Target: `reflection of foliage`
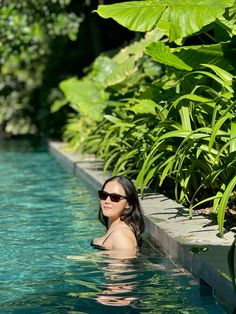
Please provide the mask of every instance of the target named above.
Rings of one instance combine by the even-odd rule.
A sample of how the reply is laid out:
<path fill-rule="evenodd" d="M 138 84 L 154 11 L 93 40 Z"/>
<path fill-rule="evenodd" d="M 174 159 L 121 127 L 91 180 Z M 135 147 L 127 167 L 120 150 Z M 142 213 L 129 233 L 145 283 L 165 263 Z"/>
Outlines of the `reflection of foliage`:
<path fill-rule="evenodd" d="M 73 13 L 66 10 L 71 0 L 59 0 L 51 2 L 45 0 L 39 1 L 14 1 L 6 1 L 1 5 L 0 12 L 1 17 L 0 22 L 0 82 L 1 80 L 0 89 L 0 124 L 5 131 L 15 134 L 20 133 L 34 133 L 36 130 L 36 126 L 32 124 L 32 118 L 35 114 L 34 109 L 30 105 L 30 99 L 32 91 L 42 83 L 42 76 L 50 50 L 50 41 L 57 36 L 68 36 L 71 40 L 75 40 L 77 35 L 79 24 L 81 20 Z"/>

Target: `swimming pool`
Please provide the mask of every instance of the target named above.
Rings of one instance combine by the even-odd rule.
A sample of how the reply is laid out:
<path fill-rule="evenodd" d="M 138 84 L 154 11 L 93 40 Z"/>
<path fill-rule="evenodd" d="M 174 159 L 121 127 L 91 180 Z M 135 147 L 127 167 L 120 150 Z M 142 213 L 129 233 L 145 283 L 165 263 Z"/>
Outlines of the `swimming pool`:
<path fill-rule="evenodd" d="M 47 151 L 45 147 L 34 148 L 29 142 L 0 145 L 0 236 L 1 240 L 0 271 L 0 314 L 9 313 L 67 313 L 71 314 L 90 313 L 197 313 L 225 313 L 215 300 L 207 287 L 200 287 L 190 274 L 183 272 L 166 257 L 159 252 L 145 245 L 142 252 L 135 258 L 121 258 L 102 251 L 98 251 L 90 247 L 90 241 L 104 232 L 103 227 L 97 220 L 98 201 L 96 191 L 79 178 L 73 176 L 61 167 Z"/>

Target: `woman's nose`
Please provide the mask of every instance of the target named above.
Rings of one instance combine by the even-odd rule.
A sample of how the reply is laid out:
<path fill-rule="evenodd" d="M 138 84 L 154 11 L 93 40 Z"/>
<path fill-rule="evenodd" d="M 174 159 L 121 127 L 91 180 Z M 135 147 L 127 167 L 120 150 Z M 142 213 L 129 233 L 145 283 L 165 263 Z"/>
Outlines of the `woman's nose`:
<path fill-rule="evenodd" d="M 111 202 L 110 196 L 106 196 L 108 197 L 105 199 L 105 202 Z"/>

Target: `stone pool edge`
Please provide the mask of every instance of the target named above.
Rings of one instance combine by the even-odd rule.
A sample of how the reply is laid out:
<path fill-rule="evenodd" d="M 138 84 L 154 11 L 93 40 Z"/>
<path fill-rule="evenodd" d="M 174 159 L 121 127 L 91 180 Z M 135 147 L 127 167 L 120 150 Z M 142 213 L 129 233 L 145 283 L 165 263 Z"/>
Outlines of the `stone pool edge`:
<path fill-rule="evenodd" d="M 146 239 L 163 252 L 175 262 L 179 264 L 191 273 L 195 277 L 204 282 L 213 288 L 217 299 L 225 309 L 231 313 L 236 307 L 236 295 L 229 277 L 227 266 L 227 253 L 235 235 L 231 232 L 226 233 L 222 239 L 218 235 L 218 230 L 216 225 L 212 225 L 210 221 L 196 214 L 191 221 L 188 216 L 188 210 L 175 202 L 160 194 L 148 194 L 140 201 L 144 212 L 146 229 L 144 235 Z M 49 141 L 48 145 L 50 153 L 73 174 L 82 178 L 90 185 L 96 189 L 100 188 L 104 181 L 109 176 L 108 172 L 105 176 L 102 171 L 103 164 L 101 160 L 97 160 L 94 156 L 84 154 L 84 155 L 70 151 L 63 142 Z"/>

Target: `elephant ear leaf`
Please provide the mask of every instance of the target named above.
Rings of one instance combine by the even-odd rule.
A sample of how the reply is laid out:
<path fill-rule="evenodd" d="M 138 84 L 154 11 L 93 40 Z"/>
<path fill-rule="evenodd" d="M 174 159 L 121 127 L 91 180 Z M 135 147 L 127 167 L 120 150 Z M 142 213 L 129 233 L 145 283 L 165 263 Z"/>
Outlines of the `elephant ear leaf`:
<path fill-rule="evenodd" d="M 103 117 L 103 111 L 105 106 L 105 102 L 108 98 L 108 94 L 105 92 L 98 86 L 95 83 L 88 79 L 80 80 L 74 77 L 68 79 L 61 82 L 59 86 L 64 94 L 66 99 L 70 104 L 70 105 L 74 110 L 82 115 L 90 118 L 95 121 L 100 121 Z"/>
<path fill-rule="evenodd" d="M 151 43 L 151 44 L 147 46 L 145 51 L 148 55 L 152 57 L 152 59 L 162 64 L 163 64 L 174 67 L 181 70 L 191 71 L 193 69 L 192 68 L 179 58 L 172 53 L 169 47 L 164 44 L 164 43 L 160 41 L 160 42 Z"/>
<path fill-rule="evenodd" d="M 232 0 L 223 0 L 219 1 L 211 0 L 185 0 L 178 2 L 173 0 L 169 12 L 169 20 L 170 24 L 169 35 L 170 41 L 174 41 L 178 40 L 195 33 L 202 29 L 204 26 L 208 25 L 213 22 L 224 14 L 226 8 L 232 6 L 234 1 Z"/>
<path fill-rule="evenodd" d="M 104 18 L 111 18 L 123 26 L 133 31 L 146 32 L 158 27 L 169 37 L 170 41 L 178 41 L 197 32 L 205 26 L 213 22 L 224 14 L 226 8 L 232 6 L 235 0 L 222 0 L 218 1 L 212 0 L 181 0 L 183 1 L 169 0 L 165 1 L 161 0 L 150 0 L 148 1 L 133 1 L 104 5 L 99 5 L 97 10 L 94 11 Z"/>
<path fill-rule="evenodd" d="M 126 2 L 118 3 L 107 5 L 99 5 L 97 10 L 93 11 L 98 13 L 101 17 L 106 18 L 111 18 L 123 26 L 131 30 L 136 31 L 144 32 L 149 31 L 155 28 L 161 16 L 166 8 L 166 5 L 159 1 L 133 1 L 131 2 Z"/>

